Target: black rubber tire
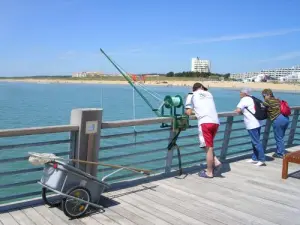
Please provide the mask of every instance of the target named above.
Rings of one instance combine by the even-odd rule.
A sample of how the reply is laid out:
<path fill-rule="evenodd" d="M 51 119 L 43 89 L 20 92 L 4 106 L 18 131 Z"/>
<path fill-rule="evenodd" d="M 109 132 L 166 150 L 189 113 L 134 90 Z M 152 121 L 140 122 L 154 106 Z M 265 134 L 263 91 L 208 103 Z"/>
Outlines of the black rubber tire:
<path fill-rule="evenodd" d="M 87 211 L 89 207 L 89 204 L 83 203 L 81 203 L 85 205 L 85 209 L 81 212 L 75 215 L 70 213 L 67 208 L 68 200 L 71 198 L 65 197 L 62 201 L 62 209 L 66 216 L 67 216 L 72 219 L 75 219 L 80 217 L 84 215 Z M 70 193 L 76 190 L 81 190 L 85 192 L 86 192 L 88 199 L 86 199 L 86 201 L 91 202 L 91 196 L 90 192 L 87 188 L 79 186 L 77 186 L 70 189 L 65 193 L 68 195 L 72 194 Z"/>
<path fill-rule="evenodd" d="M 62 199 L 59 200 L 49 201 L 46 195 L 47 189 L 48 188 L 43 187 L 42 190 L 42 198 L 45 203 L 46 204 L 50 206 L 51 207 L 57 207 L 61 205 Z"/>

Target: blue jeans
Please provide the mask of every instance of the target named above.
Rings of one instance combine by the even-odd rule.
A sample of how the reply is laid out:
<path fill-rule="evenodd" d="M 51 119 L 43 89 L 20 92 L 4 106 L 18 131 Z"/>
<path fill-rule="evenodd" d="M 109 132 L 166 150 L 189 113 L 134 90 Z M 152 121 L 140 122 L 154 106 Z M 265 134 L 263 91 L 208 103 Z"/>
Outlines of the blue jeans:
<path fill-rule="evenodd" d="M 260 140 L 260 135 L 261 127 L 258 127 L 258 128 L 247 130 L 251 138 L 253 149 L 253 151 L 252 160 L 257 161 L 265 162 L 265 157 L 264 150 L 262 144 Z"/>
<path fill-rule="evenodd" d="M 289 118 L 284 116 L 281 113 L 273 122 L 273 129 L 276 142 L 277 150 L 277 154 L 282 156 L 286 153 L 285 150 L 284 138 L 287 127 L 288 129 L 289 122 Z"/>

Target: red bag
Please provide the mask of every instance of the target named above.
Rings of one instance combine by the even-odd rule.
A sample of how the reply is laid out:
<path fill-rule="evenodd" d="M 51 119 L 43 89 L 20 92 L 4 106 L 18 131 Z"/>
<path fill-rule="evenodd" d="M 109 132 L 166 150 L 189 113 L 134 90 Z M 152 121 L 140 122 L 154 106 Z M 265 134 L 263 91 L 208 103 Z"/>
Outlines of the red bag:
<path fill-rule="evenodd" d="M 280 110 L 282 115 L 286 116 L 290 116 L 291 114 L 291 110 L 287 102 L 283 100 L 280 100 Z"/>

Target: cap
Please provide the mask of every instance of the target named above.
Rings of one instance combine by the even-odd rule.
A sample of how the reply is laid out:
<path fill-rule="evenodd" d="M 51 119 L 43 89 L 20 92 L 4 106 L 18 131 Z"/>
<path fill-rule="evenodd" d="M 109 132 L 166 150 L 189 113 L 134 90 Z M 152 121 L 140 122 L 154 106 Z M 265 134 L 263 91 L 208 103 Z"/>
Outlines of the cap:
<path fill-rule="evenodd" d="M 243 93 L 247 94 L 248 96 L 251 92 L 251 89 L 249 88 L 243 88 L 243 90 L 242 88 L 240 92 Z"/>
<path fill-rule="evenodd" d="M 195 91 L 200 88 L 201 88 L 206 91 L 208 90 L 204 85 L 198 82 L 194 84 L 193 87 L 193 91 Z"/>

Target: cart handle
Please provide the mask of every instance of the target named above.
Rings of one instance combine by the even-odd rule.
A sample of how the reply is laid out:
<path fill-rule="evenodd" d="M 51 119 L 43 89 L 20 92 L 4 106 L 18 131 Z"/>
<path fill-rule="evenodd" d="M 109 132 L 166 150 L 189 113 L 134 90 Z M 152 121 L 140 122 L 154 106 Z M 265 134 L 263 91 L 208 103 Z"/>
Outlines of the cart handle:
<path fill-rule="evenodd" d="M 87 161 L 74 159 L 70 159 L 70 161 L 82 163 L 98 165 L 110 167 L 115 168 L 117 168 L 129 170 L 134 172 L 141 173 L 148 175 L 153 171 L 149 170 L 146 170 L 137 168 L 121 166 L 122 165 L 115 165 L 102 163 Z"/>

